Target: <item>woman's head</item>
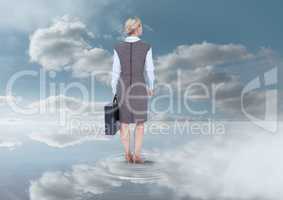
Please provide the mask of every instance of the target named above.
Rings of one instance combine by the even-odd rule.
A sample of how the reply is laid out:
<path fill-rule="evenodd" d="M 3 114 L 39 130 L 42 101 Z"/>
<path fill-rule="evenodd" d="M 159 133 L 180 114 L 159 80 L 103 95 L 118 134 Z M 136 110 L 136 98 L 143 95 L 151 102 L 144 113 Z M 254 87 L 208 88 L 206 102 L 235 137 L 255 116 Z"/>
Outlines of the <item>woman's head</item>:
<path fill-rule="evenodd" d="M 128 18 L 125 23 L 124 26 L 124 31 L 126 34 L 130 36 L 130 35 L 134 35 L 139 36 L 142 34 L 142 23 L 140 18 L 138 17 L 134 17 L 132 18 Z"/>

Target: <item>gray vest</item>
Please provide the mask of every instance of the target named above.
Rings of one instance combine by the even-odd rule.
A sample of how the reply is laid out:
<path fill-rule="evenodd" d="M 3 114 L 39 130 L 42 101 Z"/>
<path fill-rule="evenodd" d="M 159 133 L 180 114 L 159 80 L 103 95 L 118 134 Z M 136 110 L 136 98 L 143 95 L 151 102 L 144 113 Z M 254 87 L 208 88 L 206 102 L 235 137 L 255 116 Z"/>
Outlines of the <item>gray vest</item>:
<path fill-rule="evenodd" d="M 118 44 L 114 47 L 118 55 L 120 61 L 121 69 L 120 77 L 117 86 L 117 94 L 118 100 L 120 107 L 119 111 L 120 117 L 120 122 L 130 123 L 134 123 L 140 121 L 147 121 L 147 106 L 148 98 L 147 91 L 144 74 L 145 66 L 145 61 L 147 53 L 151 46 L 149 44 L 140 40 L 135 42 L 122 42 Z"/>

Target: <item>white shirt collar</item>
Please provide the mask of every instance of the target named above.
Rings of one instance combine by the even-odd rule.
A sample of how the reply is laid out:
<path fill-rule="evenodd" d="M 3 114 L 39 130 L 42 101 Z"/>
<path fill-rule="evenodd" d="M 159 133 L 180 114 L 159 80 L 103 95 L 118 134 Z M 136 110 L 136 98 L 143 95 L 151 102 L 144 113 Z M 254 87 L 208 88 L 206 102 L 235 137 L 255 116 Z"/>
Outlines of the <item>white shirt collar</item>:
<path fill-rule="evenodd" d="M 125 39 L 126 42 L 135 42 L 140 40 L 141 39 L 137 36 L 127 36 Z"/>

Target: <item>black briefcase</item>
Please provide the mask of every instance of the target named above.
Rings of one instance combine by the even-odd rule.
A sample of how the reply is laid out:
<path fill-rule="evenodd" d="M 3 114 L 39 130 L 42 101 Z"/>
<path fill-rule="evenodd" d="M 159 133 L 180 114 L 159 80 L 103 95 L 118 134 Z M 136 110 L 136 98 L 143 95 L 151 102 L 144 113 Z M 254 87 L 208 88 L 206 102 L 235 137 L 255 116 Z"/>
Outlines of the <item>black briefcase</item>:
<path fill-rule="evenodd" d="M 105 135 L 115 135 L 119 129 L 120 128 L 119 117 L 119 113 L 118 102 L 117 95 L 114 95 L 114 97 L 112 103 L 110 103 L 104 106 L 105 120 Z"/>

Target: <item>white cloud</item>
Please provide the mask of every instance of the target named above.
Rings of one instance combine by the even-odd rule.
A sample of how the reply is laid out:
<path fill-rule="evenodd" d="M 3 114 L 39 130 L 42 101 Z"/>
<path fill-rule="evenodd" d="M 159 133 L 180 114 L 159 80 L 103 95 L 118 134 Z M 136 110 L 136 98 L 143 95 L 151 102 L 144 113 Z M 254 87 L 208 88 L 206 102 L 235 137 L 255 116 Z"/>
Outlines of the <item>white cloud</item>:
<path fill-rule="evenodd" d="M 88 102 L 81 100 L 77 98 L 71 97 L 69 96 L 59 95 L 57 96 L 50 96 L 45 99 L 43 99 L 39 101 L 32 102 L 28 107 L 33 108 L 37 108 L 37 109 L 41 108 L 45 108 L 48 114 L 49 113 L 54 113 L 62 110 L 63 111 L 82 113 L 85 112 L 89 105 Z"/>
<path fill-rule="evenodd" d="M 111 158 L 99 161 L 94 165 L 75 165 L 71 170 L 64 172 L 50 172 L 44 173 L 42 177 L 36 180 L 32 181 L 30 188 L 30 195 L 31 199 L 43 199 L 54 200 L 67 198 L 74 199 L 85 198 L 89 194 L 91 198 L 97 194 L 105 193 L 111 190 L 115 187 L 119 187 L 126 183 L 132 183 L 141 184 L 139 188 L 148 185 L 150 179 L 150 189 L 154 189 L 158 186 L 165 187 L 171 189 L 175 197 L 185 198 L 210 199 L 283 199 L 283 193 L 281 189 L 283 185 L 283 180 L 281 174 L 283 167 L 283 162 L 281 154 L 283 137 L 280 134 L 283 128 L 282 123 L 279 129 L 277 135 L 270 135 L 263 130 L 249 123 L 245 122 L 233 123 L 226 123 L 227 135 L 196 138 L 185 145 L 172 150 L 168 149 L 167 151 L 161 150 L 156 155 L 151 157 L 155 161 L 153 165 L 132 166 Z M 149 155 L 153 155 L 151 151 Z"/>
<path fill-rule="evenodd" d="M 181 76 L 181 86 L 183 89 L 191 83 L 195 82 L 199 82 L 210 85 L 213 83 L 217 83 L 233 81 L 233 82 L 238 81 L 237 77 L 233 74 L 229 74 L 225 71 L 221 71 L 217 70 L 215 66 L 219 65 L 228 64 L 234 63 L 251 59 L 255 57 L 252 53 L 248 52 L 245 46 L 238 44 L 217 44 L 204 42 L 200 44 L 186 45 L 182 45 L 178 46 L 171 52 L 167 54 L 163 55 L 157 57 L 156 61 L 157 80 L 161 83 L 169 83 L 176 88 L 177 86 L 177 70 L 180 70 Z"/>
<path fill-rule="evenodd" d="M 253 126 L 249 126 L 248 123 L 235 123 L 229 130 L 230 137 L 204 140 L 196 140 L 181 148 L 163 156 L 163 162 L 167 166 L 165 174 L 168 176 L 168 181 L 162 181 L 161 184 L 173 189 L 179 196 L 188 196 L 203 199 L 252 199 L 256 198 L 263 199 L 279 199 L 283 198 L 283 193 L 281 189 L 283 185 L 283 180 L 280 173 L 283 169 L 283 161 L 281 155 L 283 138 L 281 134 L 282 128 L 278 131 L 277 135 L 270 135 L 259 128 Z"/>
<path fill-rule="evenodd" d="M 155 180 L 161 178 L 157 175 L 162 173 L 157 165 L 139 165 L 133 166 L 124 161 L 124 156 L 119 157 L 110 157 L 100 160 L 93 165 L 85 164 L 76 165 L 72 166 L 71 170 L 64 171 L 48 172 L 44 173 L 41 177 L 31 182 L 29 191 L 31 200 L 36 199 L 61 200 L 66 198 L 73 199 L 82 199 L 93 198 L 97 195 L 113 191 L 114 187 L 122 187 L 124 183 L 130 182 L 133 184 L 139 184 L 139 191 L 143 185 L 142 184 L 154 183 Z M 56 187 L 57 184 L 61 186 Z M 150 155 L 152 155 L 151 151 Z"/>
<path fill-rule="evenodd" d="M 111 68 L 111 63 L 112 59 L 110 53 L 106 50 L 98 47 L 92 48 L 90 44 L 86 41 L 96 36 L 92 32 L 88 31 L 86 25 L 76 18 L 64 15 L 66 16 L 56 19 L 50 27 L 46 28 L 41 28 L 37 30 L 31 35 L 29 53 L 31 61 L 39 63 L 45 70 L 71 70 L 76 77 L 84 77 L 89 75 L 94 72 L 103 72 L 107 74 Z"/>
<path fill-rule="evenodd" d="M 79 58 L 77 60 L 72 66 L 73 74 L 76 77 L 86 77 L 91 75 L 94 76 L 99 80 L 104 83 L 110 84 L 110 80 L 109 73 L 111 70 L 112 64 L 112 60 L 111 56 L 109 52 L 101 48 L 94 48 L 90 50 L 85 50 L 85 53 Z"/>
<path fill-rule="evenodd" d="M 0 147 L 4 148 L 13 149 L 22 145 L 23 140 L 18 134 L 18 132 L 22 132 L 24 129 L 24 137 L 46 144 L 51 147 L 59 148 L 63 148 L 76 145 L 79 145 L 85 142 L 103 140 L 107 140 L 110 138 L 104 135 L 104 107 L 108 102 L 95 102 L 72 97 L 61 95 L 56 96 L 50 96 L 39 101 L 35 101 L 29 104 L 23 106 L 27 109 L 34 109 L 38 111 L 31 115 L 31 114 L 18 113 L 15 111 L 7 109 L 9 105 L 1 106 L 0 124 L 2 129 L 8 131 L 6 127 L 10 128 L 17 133 L 16 135 L 7 137 L 0 133 Z M 2 97 L 4 104 L 7 98 L 10 99 L 10 97 Z M 12 100 L 17 99 L 15 96 Z"/>
<path fill-rule="evenodd" d="M 15 138 L 7 137 L 0 136 L 0 148 L 6 148 L 10 150 L 13 150 L 18 147 L 22 146 L 22 142 L 19 140 Z"/>
<path fill-rule="evenodd" d="M 85 165 L 77 165 L 72 168 L 72 171 L 66 172 L 47 172 L 39 179 L 31 182 L 31 185 L 29 191 L 31 200 L 43 199 L 50 200 L 65 200 L 69 199 L 78 200 L 82 199 L 82 197 L 86 197 L 90 194 L 92 195 L 104 193 L 104 192 L 109 190 L 113 187 L 117 187 L 121 186 L 121 181 L 113 179 L 109 176 L 102 170 L 98 167 Z"/>
<path fill-rule="evenodd" d="M 220 111 L 226 114 L 226 117 L 232 116 L 234 117 L 243 118 L 243 114 L 241 111 L 241 93 L 245 85 L 241 81 L 239 76 L 244 74 L 236 74 L 223 67 L 230 66 L 249 67 L 249 63 L 253 61 L 253 66 L 257 63 L 261 66 L 263 61 L 273 60 L 273 53 L 266 49 L 261 49 L 255 54 L 249 52 L 245 46 L 240 44 L 216 44 L 204 42 L 200 44 L 186 45 L 181 45 L 168 54 L 158 56 L 156 60 L 156 68 L 157 80 L 160 85 L 165 84 L 169 84 L 174 90 L 172 91 L 180 91 L 183 95 L 185 91 L 190 95 L 194 95 L 192 100 L 202 100 L 211 101 L 214 90 L 216 92 L 215 100 L 216 112 Z M 255 92 L 251 92 L 246 95 L 243 103 L 247 106 L 247 110 L 252 110 L 258 113 L 257 109 L 264 107 L 263 95 L 264 91 L 259 91 Z M 209 99 L 203 96 L 206 94 L 205 88 L 209 93 Z M 201 87 L 192 85 L 197 84 L 203 86 Z M 274 67 L 269 64 L 267 67 Z M 256 102 L 256 107 L 255 104 L 250 102 Z"/>
<path fill-rule="evenodd" d="M 91 23 L 95 23 L 96 26 L 100 25 L 98 20 L 93 20 L 94 17 L 99 18 L 105 11 L 105 9 L 109 9 L 109 5 L 114 6 L 113 13 L 120 8 L 118 3 L 115 7 L 116 0 L 88 0 L 76 1 L 71 3 L 67 0 L 59 0 L 61 1 L 51 0 L 47 1 L 43 0 L 23 0 L 21 1 L 11 0 L 9 1 L 0 1 L 0 28 L 5 29 L 13 29 L 19 31 L 29 32 L 34 29 L 39 27 L 43 27 L 47 25 L 50 21 L 50 19 L 67 14 L 74 16 L 78 16 L 85 21 L 89 21 Z M 105 16 L 103 17 L 112 22 L 113 24 L 118 15 Z M 111 20 L 113 16 L 113 23 Z"/>
<path fill-rule="evenodd" d="M 189 83 L 198 81 L 203 82 L 209 84 L 213 83 L 217 83 L 227 81 L 237 81 L 235 75 L 226 73 L 225 71 L 217 71 L 215 67 L 219 65 L 236 63 L 236 62 L 249 60 L 256 57 L 253 54 L 247 51 L 246 47 L 240 44 L 217 44 L 204 42 L 200 44 L 186 45 L 181 45 L 176 47 L 173 51 L 169 53 L 164 55 L 158 56 L 156 60 L 157 70 L 158 75 L 157 77 L 159 82 L 163 83 L 168 83 L 173 84 L 176 88 L 177 74 L 177 70 L 180 70 L 182 76 L 181 83 L 182 86 L 187 86 Z"/>
<path fill-rule="evenodd" d="M 209 43 L 205 41 L 199 44 L 183 45 L 177 46 L 172 52 L 161 56 L 157 57 L 157 62 L 159 67 L 163 70 L 168 69 L 174 67 L 187 69 L 189 68 L 204 67 L 208 65 L 217 65 L 231 63 L 238 61 L 254 58 L 254 55 L 248 51 L 244 45 L 238 44 L 219 44 Z"/>
<path fill-rule="evenodd" d="M 46 112 L 38 112 L 36 121 L 41 121 L 46 123 L 46 125 L 35 129 L 29 136 L 32 140 L 44 143 L 52 147 L 61 148 L 80 144 L 84 142 L 96 140 L 104 140 L 108 139 L 104 133 L 104 106 L 107 102 L 91 102 L 82 100 L 77 98 L 61 95 L 57 96 L 51 96 L 46 99 L 39 101 L 31 103 L 28 107 L 40 109 L 39 108 L 46 108 Z M 49 125 L 45 122 L 53 122 L 53 126 Z M 63 125 L 59 126 L 59 122 L 63 123 Z"/>
<path fill-rule="evenodd" d="M 239 106 L 240 96 L 243 86 L 238 75 L 232 73 L 226 70 L 219 70 L 218 65 L 237 65 L 237 63 L 249 62 L 263 56 L 264 52 L 262 49 L 258 54 L 250 53 L 244 45 L 238 44 L 216 44 L 205 42 L 200 44 L 186 45 L 180 45 L 170 53 L 156 57 L 156 66 L 157 82 L 169 84 L 175 89 L 181 89 L 183 92 L 190 84 L 197 83 L 201 83 L 209 89 L 214 85 L 217 89 L 216 100 L 216 105 L 219 111 L 223 111 L 234 115 L 236 110 L 241 117 L 242 114 Z M 72 17 L 65 16 L 56 20 L 50 27 L 43 29 L 39 29 L 31 36 L 30 51 L 31 60 L 40 63 L 46 70 L 71 70 L 74 77 L 85 77 L 95 74 L 98 80 L 110 86 L 111 56 L 109 52 L 101 48 L 91 48 L 86 39 L 87 37 L 91 38 L 94 35 L 88 31 L 85 24 Z M 190 94 L 194 95 L 194 98 L 202 97 L 203 93 L 203 88 L 191 87 Z M 254 101 L 261 95 L 251 96 L 255 93 L 252 93 L 248 98 Z M 180 77 L 177 76 L 179 70 L 181 70 Z M 180 78 L 181 86 L 177 85 Z M 258 102 L 262 102 L 259 98 Z"/>
<path fill-rule="evenodd" d="M 47 144 L 48 146 L 58 148 L 63 148 L 67 147 L 81 144 L 88 141 L 106 140 L 110 139 L 109 138 L 105 136 L 103 131 L 104 127 L 100 124 L 96 122 L 93 122 L 88 124 L 88 126 L 73 128 L 68 128 L 57 126 L 59 127 L 52 128 L 48 128 L 46 127 L 45 129 L 41 128 L 41 130 L 35 131 L 28 136 L 32 139 L 32 140 Z"/>
<path fill-rule="evenodd" d="M 8 95 L 6 96 L 0 96 L 0 106 L 6 105 L 10 102 L 15 102 L 20 98 L 15 97 L 17 96 Z"/>
<path fill-rule="evenodd" d="M 29 108 L 46 110 L 46 112 L 40 113 L 38 114 L 54 114 L 61 111 L 63 112 L 67 112 L 70 114 L 82 114 L 80 115 L 89 114 L 97 115 L 103 113 L 104 105 L 105 105 L 109 102 L 93 102 L 88 100 L 90 99 L 84 99 L 68 96 L 62 95 L 59 95 L 55 96 L 50 96 L 45 99 L 43 99 L 39 101 L 35 101 L 29 104 L 28 106 Z"/>

